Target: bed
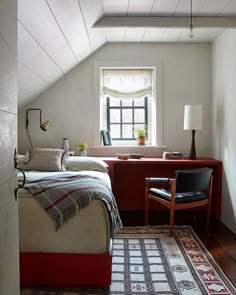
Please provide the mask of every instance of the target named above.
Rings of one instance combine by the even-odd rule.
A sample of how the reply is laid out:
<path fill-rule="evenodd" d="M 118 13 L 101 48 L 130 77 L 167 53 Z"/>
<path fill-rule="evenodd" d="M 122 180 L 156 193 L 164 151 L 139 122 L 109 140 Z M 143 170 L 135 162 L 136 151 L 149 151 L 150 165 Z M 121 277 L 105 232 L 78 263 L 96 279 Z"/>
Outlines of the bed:
<path fill-rule="evenodd" d="M 64 171 L 49 171 L 58 169 L 46 167 L 47 172 L 42 170 L 46 168 L 42 167 L 42 157 L 48 166 L 48 159 L 42 156 L 45 152 L 47 156 L 49 154 L 43 149 L 38 150 L 34 149 L 29 156 L 29 161 L 23 165 L 26 177 L 26 182 L 23 188 L 18 190 L 19 217 L 20 268 L 20 279 L 21 287 L 32 286 L 63 287 L 99 287 L 111 284 L 111 276 L 112 256 L 111 251 L 112 239 L 116 231 L 122 226 L 112 193 L 113 203 L 108 203 L 103 198 L 97 197 L 97 192 L 93 191 L 92 195 L 89 199 L 89 204 L 85 204 L 84 208 L 77 210 L 76 214 L 73 214 L 60 223 L 56 222 L 54 216 L 50 215 L 40 202 L 37 196 L 39 191 L 43 191 L 41 184 L 43 179 L 50 180 L 54 187 L 61 186 L 61 178 L 67 177 L 84 181 L 86 180 L 99 181 L 100 190 L 103 190 L 103 185 L 110 190 L 111 185 L 106 164 L 99 159 L 87 157 L 68 157 L 67 160 L 63 160 L 63 155 L 64 151 L 60 149 L 61 161 L 58 167 Z M 39 162 L 34 162 L 34 154 L 41 153 Z M 66 188 L 62 184 L 62 193 L 64 198 Z M 90 185 L 93 189 L 98 190 L 97 181 L 95 185 Z M 115 212 L 111 216 L 111 206 Z M 77 186 L 77 181 L 73 184 Z"/>

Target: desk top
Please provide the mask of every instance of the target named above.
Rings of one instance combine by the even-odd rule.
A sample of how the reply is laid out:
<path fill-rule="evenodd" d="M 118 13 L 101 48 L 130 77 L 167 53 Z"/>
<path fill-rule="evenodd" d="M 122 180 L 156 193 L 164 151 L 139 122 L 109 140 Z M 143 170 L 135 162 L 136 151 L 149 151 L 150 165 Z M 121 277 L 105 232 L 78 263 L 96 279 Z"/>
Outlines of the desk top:
<path fill-rule="evenodd" d="M 149 163 L 153 163 L 153 162 L 161 164 L 168 164 L 166 165 L 173 164 L 189 164 L 193 165 L 196 164 L 196 165 L 200 164 L 204 164 L 204 165 L 208 164 L 210 165 L 217 164 L 217 165 L 222 163 L 222 162 L 213 158 L 198 158 L 195 160 L 189 160 L 188 158 L 182 159 L 172 159 L 154 158 L 150 158 L 144 157 L 140 159 L 129 159 L 125 160 L 119 159 L 116 157 L 96 157 L 106 162 L 113 163 L 118 163 L 129 164 L 133 163 L 140 164 L 145 163 L 145 164 Z"/>

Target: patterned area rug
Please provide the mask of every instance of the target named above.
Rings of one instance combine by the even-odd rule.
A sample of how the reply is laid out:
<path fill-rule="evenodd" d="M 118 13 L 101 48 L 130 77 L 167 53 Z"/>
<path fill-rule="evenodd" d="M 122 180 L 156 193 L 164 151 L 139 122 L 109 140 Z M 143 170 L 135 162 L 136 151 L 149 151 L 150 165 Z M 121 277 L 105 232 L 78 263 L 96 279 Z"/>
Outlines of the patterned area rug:
<path fill-rule="evenodd" d="M 88 295 L 92 294 L 103 295 L 122 295 L 141 294 L 139 295 L 170 294 L 197 295 L 204 294 L 217 295 L 215 294 L 228 295 L 236 294 L 236 289 L 222 272 L 212 257 L 208 252 L 194 232 L 191 227 L 175 227 L 174 237 L 169 237 L 168 227 L 126 227 L 119 231 L 113 242 L 112 286 L 102 289 L 22 289 L 20 295 Z"/>

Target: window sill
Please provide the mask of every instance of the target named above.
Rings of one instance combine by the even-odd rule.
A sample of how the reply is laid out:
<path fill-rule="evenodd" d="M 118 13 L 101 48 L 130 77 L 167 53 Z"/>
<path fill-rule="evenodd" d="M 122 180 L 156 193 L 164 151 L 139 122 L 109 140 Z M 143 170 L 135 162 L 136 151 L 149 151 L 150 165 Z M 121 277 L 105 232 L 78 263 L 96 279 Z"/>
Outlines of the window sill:
<path fill-rule="evenodd" d="M 124 153 L 128 154 L 135 153 L 143 154 L 146 157 L 162 157 L 163 152 L 166 150 L 166 146 L 155 146 L 149 145 L 139 146 L 135 145 L 117 146 L 114 145 L 110 146 L 90 146 L 89 148 L 88 155 L 91 156 L 96 156 L 100 157 L 101 156 L 108 157 L 112 157 L 118 155 L 116 154 Z"/>

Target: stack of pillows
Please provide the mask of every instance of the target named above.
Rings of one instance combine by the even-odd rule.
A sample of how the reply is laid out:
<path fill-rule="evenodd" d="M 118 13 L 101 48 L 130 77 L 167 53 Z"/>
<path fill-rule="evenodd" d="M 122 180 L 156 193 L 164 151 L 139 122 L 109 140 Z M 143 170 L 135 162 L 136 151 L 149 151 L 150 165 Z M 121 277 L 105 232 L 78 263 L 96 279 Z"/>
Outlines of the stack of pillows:
<path fill-rule="evenodd" d="M 29 171 L 45 171 L 49 172 L 72 171 L 80 171 L 87 170 L 93 171 L 108 172 L 108 166 L 105 162 L 100 159 L 93 157 L 89 157 L 69 156 L 69 153 L 65 150 L 61 149 L 43 148 L 34 148 L 26 152 L 25 156 L 20 158 L 22 159 L 19 161 L 20 167 L 24 170 Z"/>

